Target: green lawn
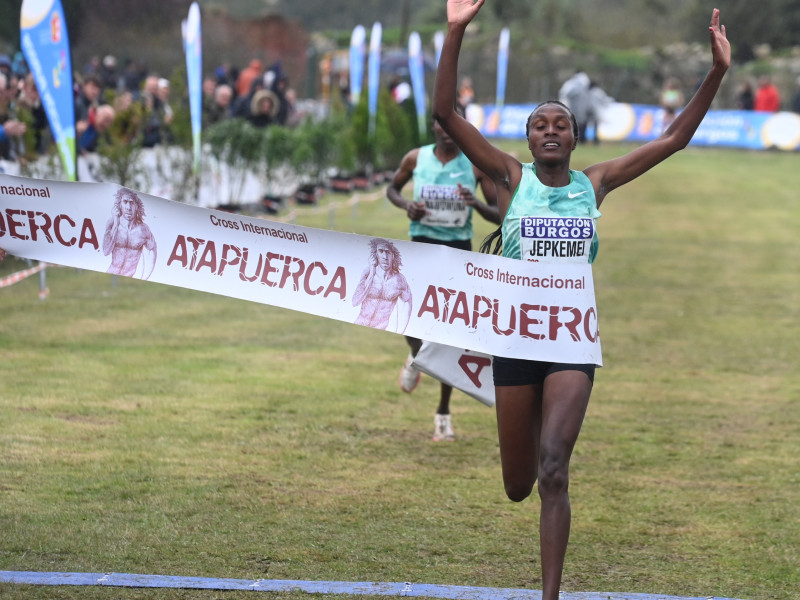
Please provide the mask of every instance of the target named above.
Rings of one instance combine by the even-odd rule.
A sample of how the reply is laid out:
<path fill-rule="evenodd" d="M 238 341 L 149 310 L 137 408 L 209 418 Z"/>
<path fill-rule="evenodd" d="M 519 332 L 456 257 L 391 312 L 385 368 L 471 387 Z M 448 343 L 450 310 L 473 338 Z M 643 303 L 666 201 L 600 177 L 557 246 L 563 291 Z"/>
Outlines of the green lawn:
<path fill-rule="evenodd" d="M 457 442 L 436 444 L 430 440 L 439 384 L 426 377 L 411 396 L 400 392 L 395 379 L 408 349 L 400 336 L 239 300 L 66 268 L 47 270 L 49 298 L 39 301 L 37 276 L 0 292 L 0 570 L 139 573 L 230 578 L 411 582 L 540 589 L 537 498 L 513 505 L 502 492 L 493 410 L 456 391 L 452 402 Z M 797 155 L 690 148 L 607 198 L 599 225 L 601 247 L 594 270 L 605 358 L 571 467 L 573 527 L 562 589 L 768 600 L 799 598 L 800 456 L 800 283 L 798 279 L 800 216 L 795 185 L 789 185 Z M 378 193 L 364 194 L 365 203 L 296 217 L 299 224 L 406 239 L 407 218 Z M 0 584 L 1 598 L 251 598 L 253 593 L 83 587 L 53 588 Z M 625 146 L 580 147 L 572 165 L 577 168 L 623 153 Z M 0 265 L 0 276 L 24 268 L 24 261 L 8 259 Z M 296 600 L 305 594 L 272 594 Z M 478 238 L 492 229 L 481 222 Z M 522 144 L 508 148 L 525 156 Z"/>

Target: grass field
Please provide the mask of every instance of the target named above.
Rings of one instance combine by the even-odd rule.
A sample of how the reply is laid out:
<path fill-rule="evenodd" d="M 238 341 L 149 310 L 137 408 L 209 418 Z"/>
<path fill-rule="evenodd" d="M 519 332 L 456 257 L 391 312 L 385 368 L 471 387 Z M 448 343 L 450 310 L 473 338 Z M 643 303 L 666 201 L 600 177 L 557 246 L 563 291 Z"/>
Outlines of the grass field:
<path fill-rule="evenodd" d="M 408 349 L 400 336 L 238 300 L 73 269 L 51 268 L 47 273 L 50 297 L 38 300 L 36 276 L 0 292 L 0 570 L 144 573 L 208 577 L 354 581 L 398 581 L 539 589 L 538 497 L 516 505 L 503 496 L 493 410 L 455 391 L 452 406 L 457 442 L 434 444 L 430 439 L 439 385 L 427 377 L 411 396 L 400 392 L 395 379 Z M 601 247 L 594 269 L 605 357 L 571 467 L 573 524 L 562 589 L 766 600 L 800 598 L 800 369 L 800 286 L 798 279 L 800 212 L 793 178 L 797 156 L 690 148 L 607 198 L 599 225 Z M 298 219 L 297 224 L 406 239 L 406 215 L 382 199 Z M 253 593 L 71 587 L 53 588 L 0 584 L 0 597 L 15 599 L 251 598 Z M 623 153 L 625 146 L 580 147 L 572 165 L 577 168 Z M 8 259 L 0 265 L 0 276 L 25 267 L 22 260 Z M 273 594 L 297 600 L 305 594 Z"/>

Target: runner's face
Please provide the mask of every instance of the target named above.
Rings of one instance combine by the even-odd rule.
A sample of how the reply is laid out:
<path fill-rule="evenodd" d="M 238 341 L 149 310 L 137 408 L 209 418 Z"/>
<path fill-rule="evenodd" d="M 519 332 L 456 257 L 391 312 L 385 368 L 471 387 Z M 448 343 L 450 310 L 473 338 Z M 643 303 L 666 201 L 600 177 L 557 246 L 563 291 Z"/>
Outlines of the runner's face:
<path fill-rule="evenodd" d="M 447 133 L 438 122 L 434 119 L 432 129 L 434 134 L 434 138 L 437 143 L 444 145 L 455 145 L 452 139 Z"/>
<path fill-rule="evenodd" d="M 554 104 L 546 104 L 536 109 L 530 118 L 530 124 L 528 134 L 528 143 L 530 151 L 536 160 L 548 161 L 559 161 L 568 160 L 576 145 L 576 141 L 569 113 L 561 106 Z"/>
<path fill-rule="evenodd" d="M 393 261 L 393 255 L 390 249 L 386 245 L 382 245 L 377 247 L 376 252 L 380 266 L 385 270 L 389 270 L 391 268 Z"/>

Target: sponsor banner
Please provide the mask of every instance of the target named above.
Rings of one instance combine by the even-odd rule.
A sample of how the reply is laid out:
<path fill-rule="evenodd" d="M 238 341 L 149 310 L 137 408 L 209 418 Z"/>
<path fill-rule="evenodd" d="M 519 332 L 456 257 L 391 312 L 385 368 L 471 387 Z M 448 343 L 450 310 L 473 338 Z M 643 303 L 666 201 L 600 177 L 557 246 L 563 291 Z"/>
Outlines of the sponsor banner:
<path fill-rule="evenodd" d="M 689 144 L 699 146 L 710 146 L 765 150 L 800 151 L 800 115 L 790 112 L 773 113 L 735 110 L 709 110 Z M 611 103 L 602 113 L 597 131 L 600 141 L 645 142 L 658 138 L 663 129 L 664 110 L 657 106 L 619 103 Z M 467 118 L 487 137 L 525 139 L 525 122 L 537 104 L 501 105 L 471 105 Z M 588 131 L 587 136 L 591 138 L 594 131 Z"/>
<path fill-rule="evenodd" d="M 70 50 L 67 28 L 60 0 L 23 0 L 20 15 L 20 29 L 22 50 L 33 75 L 68 180 L 72 181 L 76 180 L 76 140 L 73 83 Z"/>
<path fill-rule="evenodd" d="M 200 8 L 197 2 L 193 2 L 190 7 L 184 33 L 184 44 L 187 72 L 187 78 L 190 107 L 191 125 L 193 141 L 193 167 L 195 173 L 199 172 L 201 157 L 202 97 L 202 44 Z"/>
<path fill-rule="evenodd" d="M 414 366 L 420 371 L 469 395 L 490 407 L 495 405 L 495 393 L 492 374 L 492 356 L 480 353 L 426 341 L 424 341 L 413 362 Z"/>
<path fill-rule="evenodd" d="M 57 182 L 0 175 L 0 246 L 14 255 L 57 264 L 137 278 L 281 307 L 493 355 L 572 363 L 602 363 L 591 266 L 587 264 L 554 264 L 520 261 L 433 245 L 371 237 L 303 227 L 191 206 L 135 192 L 114 184 Z"/>

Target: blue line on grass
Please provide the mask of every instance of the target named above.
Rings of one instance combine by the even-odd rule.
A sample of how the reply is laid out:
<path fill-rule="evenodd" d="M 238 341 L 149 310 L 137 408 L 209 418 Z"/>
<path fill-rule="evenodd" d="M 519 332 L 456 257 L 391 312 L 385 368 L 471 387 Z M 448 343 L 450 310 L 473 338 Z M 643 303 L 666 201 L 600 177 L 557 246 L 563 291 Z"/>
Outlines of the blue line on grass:
<path fill-rule="evenodd" d="M 405 583 L 266 580 L 211 578 L 115 573 L 84 573 L 0 571 L 0 583 L 8 583 L 53 586 L 98 586 L 144 588 L 162 588 L 291 592 L 299 591 L 308 593 L 440 598 L 450 600 L 541 600 L 541 592 L 536 590 Z M 561 592 L 561 600 L 735 600 L 716 597 L 684 597 L 635 593 L 587 592 Z"/>

